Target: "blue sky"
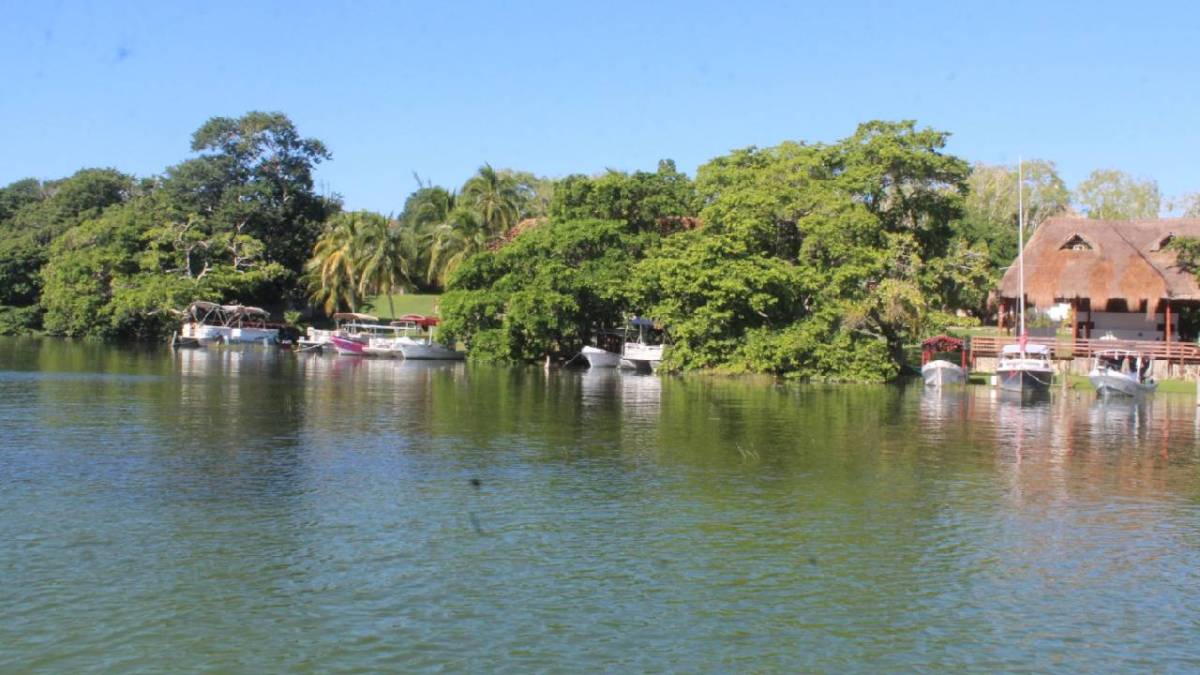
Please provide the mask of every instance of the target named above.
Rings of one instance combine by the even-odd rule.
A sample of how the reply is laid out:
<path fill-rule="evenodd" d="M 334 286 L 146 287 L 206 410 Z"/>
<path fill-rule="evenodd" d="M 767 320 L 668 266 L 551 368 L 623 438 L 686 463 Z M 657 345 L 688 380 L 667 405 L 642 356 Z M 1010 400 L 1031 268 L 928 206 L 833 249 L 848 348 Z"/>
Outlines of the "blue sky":
<path fill-rule="evenodd" d="M 348 207 L 397 212 L 414 185 L 413 172 L 444 186 L 459 186 L 483 161 L 551 176 L 616 169 L 652 169 L 659 158 L 673 158 L 686 172 L 732 148 L 794 140 L 829 141 L 849 135 L 860 120 L 909 118 L 953 133 L 950 150 L 971 161 L 1014 162 L 1018 155 L 1054 160 L 1072 187 L 1094 168 L 1116 168 L 1157 180 L 1166 197 L 1200 190 L 1200 86 L 1200 10 L 1188 4 L 1123 3 L 871 2 L 844 3 L 618 2 L 153 2 L 139 3 L 0 0 L 0 62 L 5 63 L 0 112 L 0 185 L 23 177 L 58 178 L 85 166 L 109 166 L 146 176 L 188 157 L 189 136 L 206 118 L 257 109 L 287 112 L 303 134 L 323 139 L 335 157 L 317 173 L 320 190 L 343 194 Z"/>

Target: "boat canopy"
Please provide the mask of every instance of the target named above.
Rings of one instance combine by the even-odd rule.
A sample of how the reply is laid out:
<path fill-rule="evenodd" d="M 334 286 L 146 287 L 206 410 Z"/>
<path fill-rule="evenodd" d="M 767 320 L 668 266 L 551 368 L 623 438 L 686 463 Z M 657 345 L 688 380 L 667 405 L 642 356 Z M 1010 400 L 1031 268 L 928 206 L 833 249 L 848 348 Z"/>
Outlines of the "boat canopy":
<path fill-rule="evenodd" d="M 1044 355 L 1048 356 L 1050 353 L 1050 347 L 1040 344 L 1028 344 L 1022 349 L 1020 345 L 1016 344 L 1003 345 L 1002 354 L 1007 355 L 1018 355 L 1022 353 L 1037 355 Z"/>
<path fill-rule="evenodd" d="M 379 318 L 370 314 L 351 312 L 341 312 L 333 314 L 332 318 L 336 321 L 361 321 L 378 322 Z"/>
<path fill-rule="evenodd" d="M 440 320 L 436 317 L 425 316 L 418 314 L 406 314 L 396 320 L 392 321 L 392 325 L 403 325 L 414 324 L 423 328 L 428 328 L 438 325 Z"/>
<path fill-rule="evenodd" d="M 964 350 L 964 342 L 962 339 L 944 335 L 940 335 L 924 340 L 921 344 L 923 350 L 931 352 L 952 352 Z"/>

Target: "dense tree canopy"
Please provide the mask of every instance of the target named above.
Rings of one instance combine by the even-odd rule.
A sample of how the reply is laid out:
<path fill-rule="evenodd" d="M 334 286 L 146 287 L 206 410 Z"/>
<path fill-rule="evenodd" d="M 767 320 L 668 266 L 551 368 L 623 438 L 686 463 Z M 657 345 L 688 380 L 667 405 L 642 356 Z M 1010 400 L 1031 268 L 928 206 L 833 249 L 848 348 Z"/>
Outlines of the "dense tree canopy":
<path fill-rule="evenodd" d="M 61 180 L 22 179 L 0 189 L 0 334 L 42 328 L 59 336 L 158 337 L 178 321 L 172 311 L 195 299 L 261 304 L 275 310 L 352 310 L 374 295 L 444 289 L 442 338 L 464 341 L 474 358 L 522 361 L 571 357 L 601 329 L 619 327 L 632 315 L 650 316 L 663 325 L 670 340 L 666 368 L 769 372 L 823 380 L 884 380 L 897 374 L 904 346 L 947 324 L 955 310 L 986 314 L 989 291 L 1016 253 L 1016 167 L 968 164 L 944 151 L 948 134 L 909 122 L 868 122 L 838 143 L 785 142 L 772 147 L 737 149 L 700 166 L 694 181 L 665 159 L 654 170 L 547 178 L 484 164 L 456 190 L 419 182 L 397 215 L 342 211 L 339 201 L 314 193 L 313 170 L 332 155 L 320 140 L 304 137 L 281 112 L 208 119 L 192 136 L 194 156 L 140 181 L 112 169 L 86 169 Z M 1096 171 L 1071 194 L 1051 161 L 1035 160 L 1024 165 L 1025 216 L 1031 233 L 1047 218 L 1080 208 L 1093 218 L 1154 217 L 1162 205 L 1156 184 L 1115 171 Z M 1197 242 L 1179 241 L 1182 264 L 1200 268 Z M 1196 198 L 1186 197 L 1169 208 L 1194 216 Z"/>
<path fill-rule="evenodd" d="M 1123 219 L 1156 218 L 1160 211 L 1162 201 L 1157 183 L 1150 179 L 1137 179 L 1124 172 L 1110 169 L 1094 171 L 1076 188 L 1075 200 L 1090 218 L 1105 219 Z"/>

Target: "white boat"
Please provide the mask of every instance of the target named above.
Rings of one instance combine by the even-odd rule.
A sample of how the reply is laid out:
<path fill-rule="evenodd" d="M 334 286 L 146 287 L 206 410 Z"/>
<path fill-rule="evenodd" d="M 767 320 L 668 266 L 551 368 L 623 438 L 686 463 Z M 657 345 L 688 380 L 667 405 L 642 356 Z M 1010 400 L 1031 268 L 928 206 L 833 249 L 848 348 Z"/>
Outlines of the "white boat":
<path fill-rule="evenodd" d="M 399 330 L 401 334 L 397 341 L 405 359 L 418 360 L 464 360 L 465 353 L 443 345 L 434 340 L 434 330 L 439 321 L 436 317 L 411 314 L 392 322 L 391 325 Z"/>
<path fill-rule="evenodd" d="M 343 325 L 340 330 L 329 336 L 331 343 L 338 355 L 389 358 L 405 358 L 402 350 L 403 332 L 399 327 L 388 325 L 365 323 L 352 321 Z"/>
<path fill-rule="evenodd" d="M 921 371 L 924 382 L 927 386 L 939 387 L 949 385 L 966 383 L 966 371 L 959 365 L 943 359 L 934 359 L 923 365 Z"/>
<path fill-rule="evenodd" d="M 961 339 L 943 335 L 934 337 L 922 341 L 922 364 L 921 373 L 926 385 L 937 387 L 955 384 L 962 384 L 966 382 L 966 355 L 964 343 Z M 944 358 L 937 358 L 939 354 L 958 353 L 961 365 Z"/>
<path fill-rule="evenodd" d="M 598 347 L 594 347 L 589 345 L 582 348 L 582 353 L 591 368 L 614 368 L 620 365 L 621 357 L 620 353 L 612 352 Z"/>
<path fill-rule="evenodd" d="M 663 360 L 664 346 L 661 342 L 662 331 L 654 326 L 653 320 L 635 317 L 628 321 L 631 327 L 637 328 L 638 334 L 636 341 L 626 341 L 623 346 L 620 364 L 623 367 L 644 371 L 656 371 Z"/>
<path fill-rule="evenodd" d="M 185 318 L 179 334 L 178 341 L 186 343 L 194 342 L 202 346 L 215 343 L 236 344 L 276 344 L 279 338 L 279 328 L 267 326 L 268 312 L 260 308 L 240 305 L 223 305 L 202 301 L 192 302 L 181 314 Z"/>
<path fill-rule="evenodd" d="M 1053 380 L 1053 369 L 1050 358 L 1052 354 L 1048 346 L 1037 344 L 1011 344 L 1003 347 L 996 371 L 998 387 L 1009 391 L 1026 392 L 1044 392 L 1049 390 Z"/>
<path fill-rule="evenodd" d="M 1100 351 L 1095 355 L 1093 368 L 1089 373 L 1089 379 L 1099 395 L 1133 396 L 1155 392 L 1158 383 L 1151 374 L 1152 360 L 1137 352 L 1117 349 Z"/>

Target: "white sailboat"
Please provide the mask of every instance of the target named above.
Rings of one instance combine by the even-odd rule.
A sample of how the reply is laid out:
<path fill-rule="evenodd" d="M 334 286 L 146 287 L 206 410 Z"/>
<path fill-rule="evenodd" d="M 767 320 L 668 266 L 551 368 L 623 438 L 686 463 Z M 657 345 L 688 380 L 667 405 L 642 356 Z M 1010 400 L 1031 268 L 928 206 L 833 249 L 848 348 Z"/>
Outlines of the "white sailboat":
<path fill-rule="evenodd" d="M 1018 261 L 1019 295 L 1019 341 L 1017 345 L 1006 345 L 1003 349 L 996 371 L 998 387 L 1009 391 L 1026 392 L 1044 392 L 1049 390 L 1053 377 L 1053 370 L 1050 360 L 1050 349 L 1044 345 L 1029 345 L 1025 322 L 1025 297 L 1023 251 L 1024 246 L 1023 175 L 1023 165 L 1019 159 L 1018 168 L 1018 218 L 1019 246 Z"/>

